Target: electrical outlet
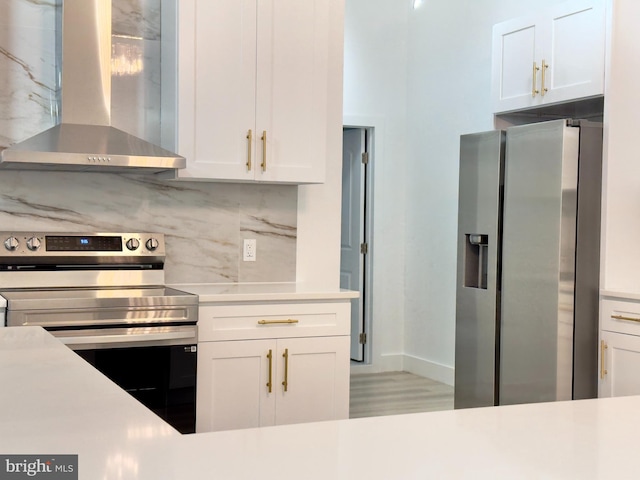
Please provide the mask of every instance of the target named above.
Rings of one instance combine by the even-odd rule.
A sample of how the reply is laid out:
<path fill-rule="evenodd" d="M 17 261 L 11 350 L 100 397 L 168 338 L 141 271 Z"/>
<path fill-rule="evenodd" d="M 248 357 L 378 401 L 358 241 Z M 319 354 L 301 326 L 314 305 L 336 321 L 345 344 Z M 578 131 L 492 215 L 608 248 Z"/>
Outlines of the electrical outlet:
<path fill-rule="evenodd" d="M 243 261 L 251 261 L 255 262 L 256 260 L 257 247 L 256 243 L 256 239 L 244 239 L 243 244 Z"/>

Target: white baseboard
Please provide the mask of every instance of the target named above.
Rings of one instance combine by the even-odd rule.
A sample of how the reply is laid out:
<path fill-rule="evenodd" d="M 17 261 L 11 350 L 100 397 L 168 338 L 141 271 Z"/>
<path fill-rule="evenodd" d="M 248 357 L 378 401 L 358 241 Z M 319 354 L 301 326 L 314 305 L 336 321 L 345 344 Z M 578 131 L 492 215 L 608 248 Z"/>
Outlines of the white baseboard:
<path fill-rule="evenodd" d="M 410 355 L 403 355 L 403 370 L 420 376 L 429 378 L 443 383 L 448 385 L 453 386 L 455 377 L 454 373 L 455 371 L 453 367 L 443 365 Z"/>
<path fill-rule="evenodd" d="M 406 371 L 417 375 L 435 380 L 451 386 L 454 386 L 454 368 L 436 363 L 414 356 L 404 354 L 394 354 L 390 355 L 383 355 L 377 364 L 351 364 L 351 374 L 378 373 L 396 371 Z"/>
<path fill-rule="evenodd" d="M 390 354 L 388 355 L 383 355 L 377 359 L 379 361 L 368 364 L 363 363 L 359 364 L 355 363 L 355 362 L 351 364 L 351 374 L 377 373 L 399 371 L 403 371 L 403 359 L 404 355 L 400 354 Z"/>

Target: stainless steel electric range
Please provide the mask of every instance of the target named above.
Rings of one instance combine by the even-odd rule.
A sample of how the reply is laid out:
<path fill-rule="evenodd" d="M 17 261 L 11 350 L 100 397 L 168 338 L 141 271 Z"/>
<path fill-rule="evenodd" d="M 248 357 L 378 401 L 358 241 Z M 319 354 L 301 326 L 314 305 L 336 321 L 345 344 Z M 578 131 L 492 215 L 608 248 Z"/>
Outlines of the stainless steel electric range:
<path fill-rule="evenodd" d="M 165 243 L 163 234 L 137 233 L 78 233 L 0 232 L 0 295 L 7 300 L 6 326 L 40 325 L 47 330 L 182 433 L 195 432 L 197 312 L 198 296 L 164 286 Z"/>

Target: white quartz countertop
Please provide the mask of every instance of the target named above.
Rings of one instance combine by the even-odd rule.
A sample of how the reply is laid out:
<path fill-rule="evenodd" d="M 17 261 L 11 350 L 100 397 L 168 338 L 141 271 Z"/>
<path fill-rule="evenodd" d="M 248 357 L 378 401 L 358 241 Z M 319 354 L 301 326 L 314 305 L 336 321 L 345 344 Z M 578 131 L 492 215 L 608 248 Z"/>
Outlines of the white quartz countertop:
<path fill-rule="evenodd" d="M 620 300 L 640 300 L 640 294 L 636 293 L 625 292 L 610 290 L 601 290 L 600 293 L 601 297 L 605 297 L 614 298 Z"/>
<path fill-rule="evenodd" d="M 174 284 L 169 287 L 199 295 L 200 303 L 229 302 L 287 301 L 324 300 L 335 300 L 357 298 L 360 292 L 341 289 L 324 289 L 301 283 L 230 283 L 228 284 Z"/>
<path fill-rule="evenodd" d="M 317 480 L 362 478 L 367 480 L 406 479 L 612 479 L 637 478 L 640 474 L 636 442 L 640 420 L 640 396 L 464 410 L 346 420 L 182 436 L 39 327 L 11 327 L 0 330 L 0 454 L 79 454 L 79 479 L 206 479 Z"/>

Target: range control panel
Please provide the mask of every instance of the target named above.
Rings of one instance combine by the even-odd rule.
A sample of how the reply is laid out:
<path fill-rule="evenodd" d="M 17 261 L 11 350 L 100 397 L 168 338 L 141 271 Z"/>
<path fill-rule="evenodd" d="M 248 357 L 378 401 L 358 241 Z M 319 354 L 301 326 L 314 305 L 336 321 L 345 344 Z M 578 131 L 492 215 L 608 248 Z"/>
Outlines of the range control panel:
<path fill-rule="evenodd" d="M 54 259 L 62 257 L 69 258 L 78 257 L 86 259 L 88 257 L 164 257 L 165 253 L 164 235 L 157 233 L 65 233 L 25 232 L 0 232 L 0 240 L 2 244 L 0 248 L 0 261 L 5 261 L 9 258 L 34 258 L 43 259 L 50 258 Z"/>

